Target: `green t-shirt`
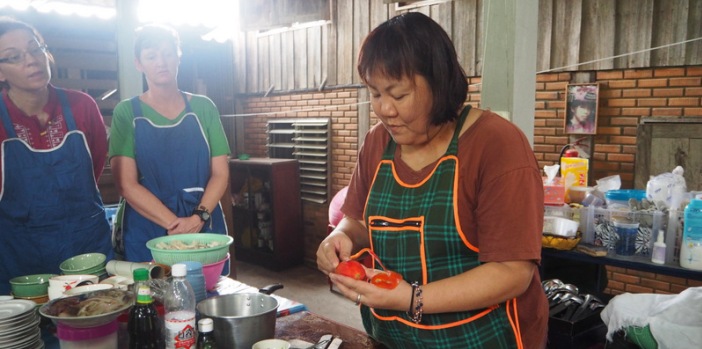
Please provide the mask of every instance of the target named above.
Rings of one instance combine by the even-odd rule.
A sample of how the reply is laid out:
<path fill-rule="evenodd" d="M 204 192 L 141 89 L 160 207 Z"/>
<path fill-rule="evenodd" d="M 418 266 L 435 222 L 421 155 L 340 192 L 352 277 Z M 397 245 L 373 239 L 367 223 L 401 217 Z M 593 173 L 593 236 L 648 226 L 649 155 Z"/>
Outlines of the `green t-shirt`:
<path fill-rule="evenodd" d="M 211 100 L 205 96 L 192 94 L 189 101 L 192 110 L 198 117 L 210 147 L 210 152 L 212 157 L 230 154 L 230 150 L 217 108 Z M 109 137 L 109 156 L 124 156 L 135 158 L 134 127 L 133 121 L 134 117 L 131 102 L 129 99 L 120 102 L 114 109 Z M 185 116 L 185 110 L 174 120 L 167 119 L 145 103 L 141 102 L 143 116 L 159 126 L 164 126 L 176 124 Z"/>

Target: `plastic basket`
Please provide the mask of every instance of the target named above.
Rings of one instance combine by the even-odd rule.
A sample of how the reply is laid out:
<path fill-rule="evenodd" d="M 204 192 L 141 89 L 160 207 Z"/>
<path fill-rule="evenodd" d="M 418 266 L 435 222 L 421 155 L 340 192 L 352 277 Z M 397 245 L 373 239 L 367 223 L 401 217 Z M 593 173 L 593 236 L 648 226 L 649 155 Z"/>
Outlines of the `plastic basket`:
<path fill-rule="evenodd" d="M 642 349 L 657 349 L 658 347 L 657 343 L 650 330 L 650 328 L 647 324 L 645 327 L 631 326 L 626 329 L 626 336 L 627 340 L 637 345 Z"/>
<path fill-rule="evenodd" d="M 170 266 L 179 262 L 194 261 L 202 263 L 203 265 L 215 263 L 224 259 L 229 251 L 229 246 L 233 243 L 233 238 L 227 235 L 208 233 L 201 233 L 197 234 L 184 234 L 164 236 L 152 239 L 147 242 L 146 246 L 150 249 L 155 262 L 168 265 Z M 165 243 L 171 246 L 175 246 L 179 242 L 187 245 L 191 245 L 195 243 L 204 244 L 218 243 L 216 247 L 212 247 L 193 249 L 168 249 L 156 247 L 161 243 Z"/>

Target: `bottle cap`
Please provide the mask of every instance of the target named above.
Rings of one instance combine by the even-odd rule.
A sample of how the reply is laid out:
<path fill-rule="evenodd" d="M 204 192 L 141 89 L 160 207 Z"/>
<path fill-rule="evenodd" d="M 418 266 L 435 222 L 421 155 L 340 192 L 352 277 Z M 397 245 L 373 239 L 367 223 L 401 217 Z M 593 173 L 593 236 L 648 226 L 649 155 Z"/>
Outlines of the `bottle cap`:
<path fill-rule="evenodd" d="M 182 277 L 186 276 L 187 272 L 187 266 L 184 264 L 179 263 L 171 266 L 171 275 L 174 277 Z"/>
<path fill-rule="evenodd" d="M 133 271 L 133 277 L 134 281 L 145 281 L 149 279 L 149 272 L 147 269 L 143 268 L 138 268 Z"/>
<path fill-rule="evenodd" d="M 210 318 L 203 318 L 198 321 L 198 327 L 200 332 L 209 332 L 213 331 L 213 320 Z"/>

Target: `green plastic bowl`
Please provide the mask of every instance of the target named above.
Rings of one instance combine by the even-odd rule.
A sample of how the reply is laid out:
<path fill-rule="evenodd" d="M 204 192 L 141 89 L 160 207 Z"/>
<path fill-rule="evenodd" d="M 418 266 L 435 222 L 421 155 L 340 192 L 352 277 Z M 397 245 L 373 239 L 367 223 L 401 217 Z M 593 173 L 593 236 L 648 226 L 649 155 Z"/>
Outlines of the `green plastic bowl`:
<path fill-rule="evenodd" d="M 89 274 L 104 267 L 106 260 L 106 256 L 101 253 L 87 253 L 72 257 L 62 262 L 59 267 L 64 274 Z"/>
<path fill-rule="evenodd" d="M 48 294 L 49 280 L 52 277 L 56 274 L 36 274 L 34 275 L 29 275 L 16 277 L 9 280 L 11 286 L 12 294 L 16 297 L 26 298 L 29 297 L 40 297 Z"/>
<path fill-rule="evenodd" d="M 233 242 L 233 238 L 227 235 L 210 233 L 199 233 L 195 234 L 185 234 L 171 235 L 155 238 L 148 241 L 146 245 L 151 251 L 154 262 L 171 266 L 174 264 L 187 261 L 193 261 L 202 263 L 203 265 L 215 263 L 224 259 L 229 251 L 229 247 Z M 172 247 L 179 243 L 190 245 L 195 243 L 204 245 L 208 244 L 217 243 L 218 246 L 194 249 L 172 249 L 157 247 L 161 242 Z"/>

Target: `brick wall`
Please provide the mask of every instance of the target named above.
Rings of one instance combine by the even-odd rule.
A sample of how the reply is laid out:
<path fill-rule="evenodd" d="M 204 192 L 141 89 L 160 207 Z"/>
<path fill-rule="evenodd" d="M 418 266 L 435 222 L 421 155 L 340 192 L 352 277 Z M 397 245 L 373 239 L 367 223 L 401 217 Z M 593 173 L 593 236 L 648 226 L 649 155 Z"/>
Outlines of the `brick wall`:
<path fill-rule="evenodd" d="M 569 73 L 546 73 L 537 75 L 535 109 L 534 150 L 540 167 L 557 162 L 560 150 L 570 139 L 564 132 L 565 104 L 565 89 L 567 84 L 586 77 L 592 82 L 600 82 L 600 92 L 597 135 L 593 137 L 591 184 L 597 179 L 617 174 L 622 178 L 622 188 L 633 188 L 636 145 L 636 128 L 641 117 L 670 116 L 702 117 L 702 66 L 672 68 L 623 70 Z M 327 109 L 301 112 L 289 112 L 247 117 L 245 121 L 245 152 L 255 156 L 266 156 L 266 120 L 272 118 L 332 117 L 332 195 L 347 184 L 355 165 L 358 137 L 358 88 L 345 88 L 321 92 L 310 92 L 264 97 L 250 97 L 241 99 L 242 113 L 270 113 L 300 109 Z M 701 282 L 608 266 L 607 271 L 609 282 L 606 292 L 613 294 L 625 292 L 648 292 L 677 293 L 689 286 L 702 286 Z M 326 235 L 328 206 L 304 202 L 303 207 L 305 238 L 305 264 L 315 266 L 316 247 Z M 467 104 L 480 107 L 480 77 L 470 77 Z M 370 126 L 378 121 L 371 111 Z"/>
<path fill-rule="evenodd" d="M 320 92 L 308 92 L 292 94 L 250 97 L 241 100 L 242 114 L 261 114 L 244 118 L 244 149 L 238 152 L 244 152 L 256 157 L 267 157 L 266 148 L 266 124 L 269 119 L 278 118 L 310 118 L 331 117 L 331 137 L 332 195 L 348 184 L 355 166 L 358 140 L 358 89 L 349 88 Z M 327 236 L 328 204 L 319 204 L 303 201 L 304 242 L 305 264 L 316 267 L 315 251 L 320 242 Z M 290 110 L 305 110 L 297 112 L 286 112 Z"/>

